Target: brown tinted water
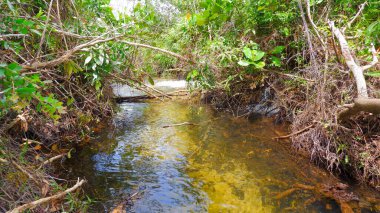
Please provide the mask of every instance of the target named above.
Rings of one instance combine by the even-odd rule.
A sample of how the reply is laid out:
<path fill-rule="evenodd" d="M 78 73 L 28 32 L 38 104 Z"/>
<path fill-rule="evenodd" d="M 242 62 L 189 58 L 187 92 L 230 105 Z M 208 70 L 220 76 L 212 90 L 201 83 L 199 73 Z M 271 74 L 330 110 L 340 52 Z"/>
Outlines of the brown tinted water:
<path fill-rule="evenodd" d="M 128 207 L 128 211 L 135 212 L 331 212 L 340 212 L 339 207 L 333 200 L 316 195 L 312 192 L 303 190 L 296 191 L 280 199 L 276 199 L 276 195 L 289 189 L 295 184 L 313 185 L 318 184 L 335 184 L 337 180 L 310 163 L 307 159 L 297 156 L 290 150 L 288 142 L 272 140 L 280 131 L 284 134 L 286 126 L 275 125 L 271 119 L 261 118 L 250 121 L 244 118 L 233 118 L 225 114 L 216 113 L 205 105 L 191 104 L 183 100 L 164 102 L 154 101 L 143 103 L 120 103 L 121 110 L 114 119 L 114 124 L 102 130 L 95 139 L 86 144 L 81 151 L 66 162 L 64 166 L 69 171 L 68 178 L 85 177 L 88 181 L 85 191 L 96 201 L 89 212 L 108 212 L 133 193 L 133 205 Z M 362 198 L 373 192 L 369 189 L 362 190 L 350 188 L 361 199 L 362 212 L 375 212 L 374 207 Z M 191 125 L 162 128 L 166 125 L 177 124 L 184 122 L 190 122 L 197 125 Z"/>

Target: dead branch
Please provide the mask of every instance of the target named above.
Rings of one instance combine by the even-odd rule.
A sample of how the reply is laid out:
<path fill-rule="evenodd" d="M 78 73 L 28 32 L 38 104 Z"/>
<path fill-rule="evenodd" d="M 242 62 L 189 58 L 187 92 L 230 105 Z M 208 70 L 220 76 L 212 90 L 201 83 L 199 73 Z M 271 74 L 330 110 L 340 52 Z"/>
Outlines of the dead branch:
<path fill-rule="evenodd" d="M 370 62 L 370 64 L 363 66 L 362 67 L 363 71 L 364 71 L 371 68 L 377 64 L 379 60 L 378 59 L 377 54 L 378 54 L 375 48 L 373 43 L 371 43 L 370 52 L 371 50 L 372 56 L 372 62 Z"/>
<path fill-rule="evenodd" d="M 74 191 L 83 185 L 86 181 L 84 180 L 79 181 L 79 178 L 77 182 L 73 187 L 72 187 L 66 190 L 55 195 L 37 200 L 23 205 L 16 208 L 7 212 L 8 213 L 19 213 L 29 209 L 33 209 L 40 205 L 45 203 L 51 201 L 63 198 L 65 195 Z"/>
<path fill-rule="evenodd" d="M 97 36 L 86 36 L 77 34 L 70 32 L 65 31 L 58 29 L 54 29 L 53 33 L 54 32 L 56 32 L 60 34 L 74 38 L 81 39 L 95 39 L 99 37 Z"/>
<path fill-rule="evenodd" d="M 355 16 L 347 23 L 347 26 L 342 28 L 342 32 L 344 33 L 346 29 L 350 28 L 351 26 L 357 19 L 363 10 L 365 6 L 368 3 L 366 2 L 362 3 L 359 7 L 359 9 Z"/>
<path fill-rule="evenodd" d="M 196 125 L 196 124 L 188 122 L 185 122 L 181 123 L 169 125 L 166 125 L 161 128 L 163 128 L 174 127 L 188 125 L 192 126 Z"/>
<path fill-rule="evenodd" d="M 40 54 L 42 47 L 42 46 L 44 42 L 47 28 L 49 20 L 50 20 L 50 16 L 53 3 L 54 0 L 51 0 L 49 6 L 46 21 L 45 19 L 45 24 L 42 34 L 41 39 L 39 44 L 39 48 L 36 55 L 36 58 L 38 58 Z"/>
<path fill-rule="evenodd" d="M 4 35 L 0 35 L 0 40 L 5 39 L 3 38 L 8 38 L 17 37 L 15 38 L 20 37 L 29 37 L 29 35 L 27 34 L 6 34 Z"/>
<path fill-rule="evenodd" d="M 96 45 L 96 44 L 103 43 L 110 41 L 115 40 L 124 36 L 125 35 L 119 35 L 110 38 L 102 39 L 95 39 L 93 40 L 77 46 L 72 49 L 67 51 L 61 56 L 57 58 L 50 61 L 44 62 L 36 62 L 30 65 L 23 65 L 23 70 L 32 69 L 44 68 L 57 66 L 58 65 L 66 61 L 76 53 L 84 48 Z"/>
<path fill-rule="evenodd" d="M 276 137 L 272 138 L 274 139 L 287 139 L 291 137 L 302 133 L 306 131 L 315 126 L 315 124 L 311 124 L 313 125 L 310 125 L 300 130 L 295 132 L 288 135 Z"/>
<path fill-rule="evenodd" d="M 58 155 L 51 158 L 43 162 L 38 168 L 39 169 L 46 165 L 51 163 L 52 162 L 63 157 L 67 155 L 67 153 L 63 153 L 63 154 Z"/>
<path fill-rule="evenodd" d="M 115 100 L 118 102 L 131 102 L 140 100 L 151 99 L 157 99 L 165 97 L 170 97 L 170 98 L 174 97 L 183 96 L 187 96 L 187 94 L 173 93 L 168 93 L 164 95 L 153 95 L 155 96 L 147 95 L 132 96 L 126 97 L 115 97 Z"/>
<path fill-rule="evenodd" d="M 344 59 L 345 59 L 347 65 L 353 74 L 356 82 L 358 97 L 361 98 L 368 98 L 368 94 L 366 82 L 363 73 L 363 68 L 356 63 L 352 54 L 351 53 L 348 43 L 341 31 L 337 28 L 335 26 L 333 21 L 328 21 L 329 27 L 330 25 L 331 30 L 338 40 L 340 45 L 342 54 Z"/>
<path fill-rule="evenodd" d="M 152 49 L 172 56 L 184 61 L 194 63 L 196 64 L 198 62 L 193 61 L 178 54 L 167 50 L 152 46 L 145 44 L 138 43 L 126 41 L 121 41 L 121 42 L 132 46 L 141 47 Z"/>
<path fill-rule="evenodd" d="M 326 45 L 324 41 L 323 41 L 321 36 L 320 35 L 318 30 L 317 27 L 313 21 L 310 10 L 310 2 L 309 0 L 305 0 L 306 2 L 306 11 L 307 17 L 309 21 L 312 26 L 312 27 L 316 34 L 318 39 L 320 42 L 324 51 L 326 51 Z"/>

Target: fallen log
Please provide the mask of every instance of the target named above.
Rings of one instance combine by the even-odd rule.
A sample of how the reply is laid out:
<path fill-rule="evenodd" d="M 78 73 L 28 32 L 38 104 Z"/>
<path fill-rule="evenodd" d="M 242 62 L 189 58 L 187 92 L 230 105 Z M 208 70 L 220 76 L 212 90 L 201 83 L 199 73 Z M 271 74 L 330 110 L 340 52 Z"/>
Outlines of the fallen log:
<path fill-rule="evenodd" d="M 144 100 L 151 99 L 155 99 L 165 97 L 186 96 L 189 94 L 185 93 L 179 93 L 171 92 L 173 93 L 169 93 L 161 95 L 157 95 L 153 96 L 149 95 L 131 96 L 125 97 L 115 97 L 115 99 L 117 103 L 126 102 L 132 102 Z M 184 91 L 179 91 L 182 92 Z"/>

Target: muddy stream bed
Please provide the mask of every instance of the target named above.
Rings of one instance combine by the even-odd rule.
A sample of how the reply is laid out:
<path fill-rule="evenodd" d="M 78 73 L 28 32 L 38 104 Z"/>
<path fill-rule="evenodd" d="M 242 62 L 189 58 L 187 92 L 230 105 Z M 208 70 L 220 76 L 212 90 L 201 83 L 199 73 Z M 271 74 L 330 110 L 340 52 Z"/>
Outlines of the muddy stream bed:
<path fill-rule="evenodd" d="M 113 125 L 106 123 L 99 133 L 61 166 L 65 171 L 63 177 L 72 179 L 83 176 L 88 182 L 83 190 L 96 201 L 89 212 L 109 212 L 118 205 L 128 199 L 127 212 L 342 212 L 339 204 L 334 200 L 312 190 L 301 189 L 293 190 L 295 185 L 317 186 L 334 186 L 341 182 L 323 170 L 310 163 L 308 159 L 295 155 L 287 141 L 279 141 L 271 139 L 281 134 L 286 134 L 287 126 L 277 125 L 269 118 L 258 118 L 249 120 L 245 118 L 234 118 L 227 114 L 216 112 L 206 105 L 180 99 L 163 102 L 154 100 L 136 103 L 120 103 L 120 110 L 112 121 Z M 369 188 L 351 184 L 346 191 L 355 195 L 359 199 L 353 206 L 357 212 L 377 212 L 379 194 Z M 187 122 L 195 124 L 163 128 L 163 126 Z M 172 81 L 175 90 L 183 86 L 183 82 Z"/>

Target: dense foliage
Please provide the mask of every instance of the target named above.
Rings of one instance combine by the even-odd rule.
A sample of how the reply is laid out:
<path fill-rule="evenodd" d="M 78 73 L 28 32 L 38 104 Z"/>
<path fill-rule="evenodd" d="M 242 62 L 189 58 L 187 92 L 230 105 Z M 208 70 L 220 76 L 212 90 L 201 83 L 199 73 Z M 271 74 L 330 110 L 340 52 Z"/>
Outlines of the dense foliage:
<path fill-rule="evenodd" d="M 252 97 L 256 91 L 269 88 L 281 112 L 282 120 L 293 122 L 292 131 L 296 131 L 312 124 L 312 129 L 302 135 L 293 137 L 293 146 L 310 154 L 315 161 L 321 162 L 332 171 L 354 173 L 348 175 L 378 187 L 380 179 L 380 168 L 376 162 L 380 153 L 375 150 L 378 131 L 367 126 L 376 125 L 377 118 L 362 117 L 357 124 L 352 120 L 345 126 L 338 123 L 335 117 L 340 105 L 350 102 L 355 96 L 352 77 L 348 74 L 343 55 L 338 42 L 331 31 L 328 20 L 335 21 L 336 28 L 343 29 L 351 50 L 359 64 L 365 64 L 372 60 L 370 45 L 380 47 L 380 36 L 379 1 L 347 0 L 328 1 L 324 0 L 202 0 L 137 1 L 128 13 L 112 7 L 109 0 L 50 0 L 5 0 L 0 2 L 0 111 L 1 132 L 0 159 L 8 157 L 20 161 L 19 152 L 24 157 L 29 150 L 41 151 L 40 144 L 26 145 L 22 151 L 19 145 L 7 145 L 6 140 L 16 144 L 26 141 L 40 141 L 49 154 L 34 158 L 29 156 L 29 162 L 38 163 L 52 154 L 71 146 L 70 142 L 78 142 L 88 139 L 92 125 L 113 114 L 113 95 L 110 88 L 112 83 L 119 82 L 128 84 L 144 90 L 144 81 L 154 84 L 153 77 L 178 76 L 192 82 L 193 89 L 214 92 L 213 103 L 219 108 L 232 107 L 231 111 L 245 111 L 244 105 L 253 104 Z M 366 74 L 371 96 L 379 97 L 378 67 L 374 66 Z M 25 198 L 25 202 L 39 195 L 30 193 Z M 22 192 L 16 192 L 13 202 L 22 196 Z M 0 202 L 0 206 L 16 207 L 12 204 Z M 11 187 L 8 192 L 12 194 L 16 187 Z M 174 58 L 172 53 L 180 54 Z M 1 174 L 7 174 L 6 168 Z M 79 204 L 70 208 L 79 208 Z"/>

